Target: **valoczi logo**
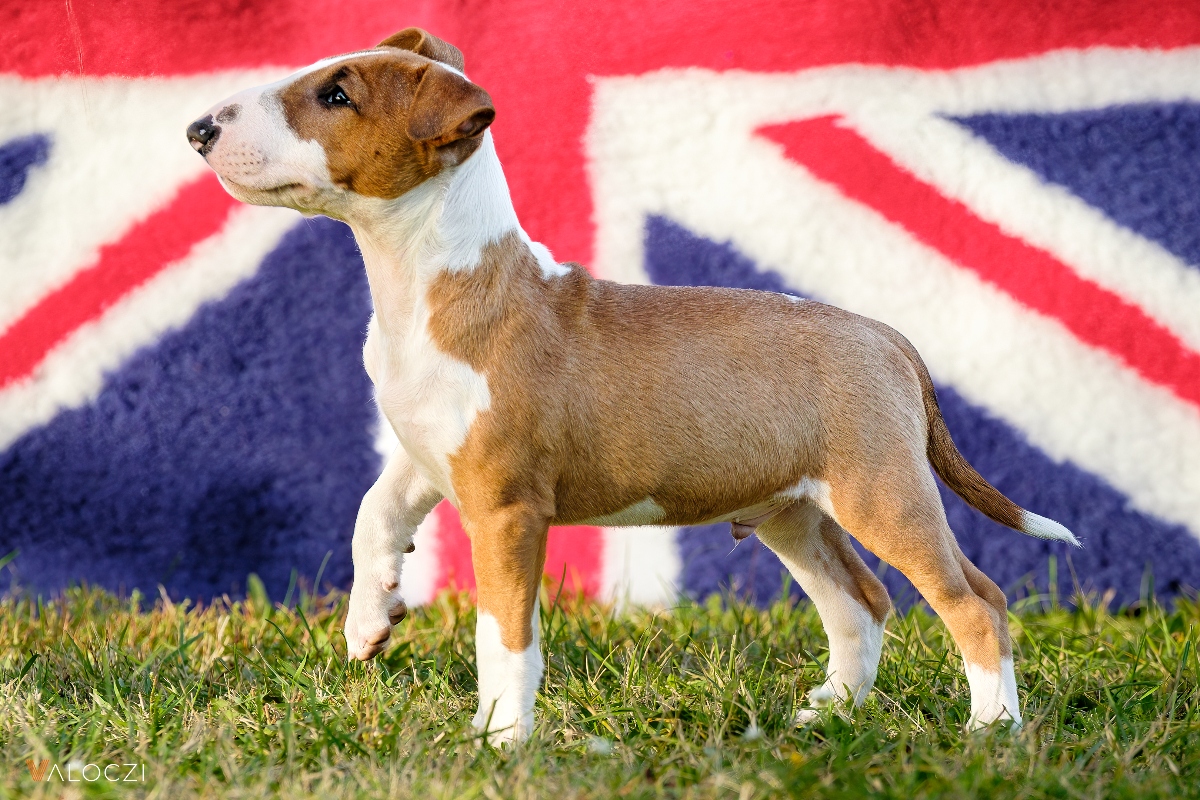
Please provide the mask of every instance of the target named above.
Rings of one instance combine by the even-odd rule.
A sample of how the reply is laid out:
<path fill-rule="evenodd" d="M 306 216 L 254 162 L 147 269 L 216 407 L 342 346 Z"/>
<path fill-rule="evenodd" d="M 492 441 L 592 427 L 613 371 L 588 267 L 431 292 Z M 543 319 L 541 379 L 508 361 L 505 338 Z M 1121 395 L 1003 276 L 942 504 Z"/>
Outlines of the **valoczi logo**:
<path fill-rule="evenodd" d="M 67 763 L 64 768 L 48 760 L 35 761 L 28 758 L 25 763 L 32 779 L 37 782 L 56 780 L 66 782 L 86 782 L 91 783 L 99 781 L 112 782 L 145 782 L 145 763 L 106 764 L 86 763 L 74 760 Z"/>

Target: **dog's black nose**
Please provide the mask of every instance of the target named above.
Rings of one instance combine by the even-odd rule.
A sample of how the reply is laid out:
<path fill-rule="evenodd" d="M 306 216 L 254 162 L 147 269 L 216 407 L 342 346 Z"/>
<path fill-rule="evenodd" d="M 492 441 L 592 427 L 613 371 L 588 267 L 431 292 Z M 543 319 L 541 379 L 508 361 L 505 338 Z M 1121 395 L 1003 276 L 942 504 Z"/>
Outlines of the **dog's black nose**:
<path fill-rule="evenodd" d="M 203 155 L 207 154 L 213 144 L 220 134 L 220 126 L 216 125 L 211 114 L 191 123 L 187 130 L 187 138 L 194 149 Z"/>

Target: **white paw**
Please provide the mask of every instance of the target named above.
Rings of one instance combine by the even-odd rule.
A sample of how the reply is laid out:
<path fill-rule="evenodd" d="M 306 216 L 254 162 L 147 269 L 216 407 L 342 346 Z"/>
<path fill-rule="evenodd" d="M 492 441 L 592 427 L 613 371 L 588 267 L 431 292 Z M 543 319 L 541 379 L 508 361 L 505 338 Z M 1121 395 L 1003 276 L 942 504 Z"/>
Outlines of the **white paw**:
<path fill-rule="evenodd" d="M 517 714 L 511 709 L 500 709 L 501 703 L 497 703 L 495 709 L 480 709 L 473 719 L 473 726 L 482 733 L 486 727 L 488 743 L 494 747 L 513 745 L 527 740 L 532 733 L 534 718 L 532 711 L 522 714 Z"/>
<path fill-rule="evenodd" d="M 801 709 L 796 713 L 795 722 L 796 726 L 808 725 L 818 719 L 820 715 L 820 710 L 827 707 L 839 699 L 839 695 L 828 682 L 812 689 L 808 694 L 807 700 L 811 708 Z"/>
<path fill-rule="evenodd" d="M 998 722 L 1008 722 L 1014 731 L 1019 730 L 1023 724 L 1021 719 L 1010 714 L 1004 706 L 993 707 L 973 714 L 968 723 L 968 730 L 972 731 L 987 727 Z"/>
<path fill-rule="evenodd" d="M 800 727 L 805 726 L 814 722 L 820 717 L 820 711 L 816 709 L 802 709 L 796 712 L 794 723 L 795 727 Z"/>
<path fill-rule="evenodd" d="M 998 670 L 990 670 L 968 662 L 964 665 L 971 692 L 971 715 L 967 729 L 974 730 L 1004 720 L 1011 720 L 1013 727 L 1019 727 L 1021 723 L 1020 705 L 1017 690 L 1013 663 L 1011 658 L 1002 658 Z"/>
<path fill-rule="evenodd" d="M 388 585 L 373 579 L 355 582 L 352 588 L 348 612 L 344 630 L 349 658 L 364 661 L 369 660 L 385 649 L 393 627 L 407 615 L 407 608 L 400 596 L 397 582 L 391 581 Z"/>
<path fill-rule="evenodd" d="M 808 702 L 813 706 L 817 708 L 822 708 L 831 704 L 840 698 L 839 694 L 831 684 L 826 683 L 811 690 L 808 695 Z"/>

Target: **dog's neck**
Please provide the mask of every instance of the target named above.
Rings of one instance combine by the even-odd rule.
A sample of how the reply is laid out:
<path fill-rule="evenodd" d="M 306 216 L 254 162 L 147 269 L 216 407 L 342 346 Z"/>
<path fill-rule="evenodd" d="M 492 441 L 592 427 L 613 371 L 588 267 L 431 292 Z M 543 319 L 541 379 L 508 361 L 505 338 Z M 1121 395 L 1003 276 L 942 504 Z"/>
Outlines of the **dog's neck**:
<path fill-rule="evenodd" d="M 442 272 L 471 271 L 479 264 L 483 248 L 512 232 L 522 233 L 489 131 L 485 133 L 479 149 L 460 165 L 424 183 L 395 200 L 371 200 L 357 204 L 347 218 L 363 256 L 379 328 L 385 336 L 403 336 L 414 320 L 429 284 Z"/>

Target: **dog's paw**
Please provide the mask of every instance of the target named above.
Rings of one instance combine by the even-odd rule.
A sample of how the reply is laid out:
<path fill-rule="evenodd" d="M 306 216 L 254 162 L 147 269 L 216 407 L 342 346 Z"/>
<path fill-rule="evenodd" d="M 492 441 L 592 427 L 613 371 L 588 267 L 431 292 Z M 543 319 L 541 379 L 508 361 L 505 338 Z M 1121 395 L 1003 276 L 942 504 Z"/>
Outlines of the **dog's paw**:
<path fill-rule="evenodd" d="M 822 709 L 827 708 L 842 698 L 831 683 L 827 682 L 809 691 L 807 698 L 810 708 L 802 709 L 796 712 L 795 725 L 799 727 L 813 723 L 820 717 Z"/>
<path fill-rule="evenodd" d="M 819 719 L 821 712 L 817 709 L 810 709 L 801 709 L 797 711 L 794 720 L 795 727 L 801 727 L 809 725 Z"/>
<path fill-rule="evenodd" d="M 808 702 L 814 707 L 819 709 L 830 705 L 840 699 L 839 694 L 831 684 L 827 683 L 812 689 L 808 694 Z"/>
<path fill-rule="evenodd" d="M 349 658 L 364 661 L 370 660 L 385 649 L 390 638 L 392 627 L 407 616 L 407 608 L 399 593 L 398 586 L 395 581 L 384 584 L 368 580 L 363 585 L 356 581 L 352 589 L 347 617 L 344 630 Z"/>
<path fill-rule="evenodd" d="M 516 715 L 510 710 L 497 708 L 489 715 L 485 716 L 482 709 L 478 712 L 472 722 L 477 731 L 483 732 L 486 726 L 488 744 L 497 748 L 516 745 L 528 739 L 533 731 L 534 719 L 532 711 Z"/>
<path fill-rule="evenodd" d="M 1008 725 L 1014 733 L 1022 729 L 1023 723 L 1019 716 L 1015 718 L 1002 708 L 998 711 L 990 710 L 986 713 L 972 715 L 967 724 L 967 731 L 975 731 L 994 726 L 1000 727 Z"/>

